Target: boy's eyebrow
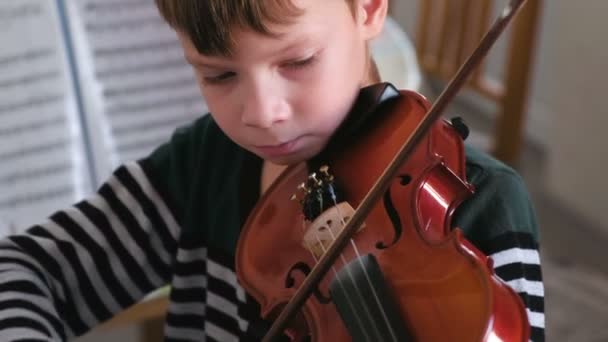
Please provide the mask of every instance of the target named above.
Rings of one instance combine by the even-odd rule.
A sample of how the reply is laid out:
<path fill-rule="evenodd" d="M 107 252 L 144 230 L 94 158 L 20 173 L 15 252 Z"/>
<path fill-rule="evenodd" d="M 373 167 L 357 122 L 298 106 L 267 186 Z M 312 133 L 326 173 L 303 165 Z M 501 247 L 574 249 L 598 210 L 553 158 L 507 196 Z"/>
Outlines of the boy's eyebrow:
<path fill-rule="evenodd" d="M 307 35 L 293 40 L 289 45 L 285 46 L 272 55 L 280 55 L 284 54 L 289 51 L 294 49 L 299 46 L 312 42 L 312 39 Z M 206 62 L 197 61 L 197 58 L 188 53 L 184 53 L 184 58 L 189 64 L 207 68 L 220 69 L 225 68 L 225 66 L 217 64 Z"/>
<path fill-rule="evenodd" d="M 209 63 L 198 61 L 197 62 L 196 57 L 192 57 L 188 54 L 184 54 L 185 59 L 189 64 L 203 67 L 217 69 L 224 68 L 223 66 L 219 65 L 214 65 L 213 63 Z"/>
<path fill-rule="evenodd" d="M 309 35 L 305 35 L 296 39 L 288 45 L 278 51 L 278 54 L 281 54 L 293 49 L 298 46 L 303 45 L 307 43 L 312 42 L 312 40 Z"/>

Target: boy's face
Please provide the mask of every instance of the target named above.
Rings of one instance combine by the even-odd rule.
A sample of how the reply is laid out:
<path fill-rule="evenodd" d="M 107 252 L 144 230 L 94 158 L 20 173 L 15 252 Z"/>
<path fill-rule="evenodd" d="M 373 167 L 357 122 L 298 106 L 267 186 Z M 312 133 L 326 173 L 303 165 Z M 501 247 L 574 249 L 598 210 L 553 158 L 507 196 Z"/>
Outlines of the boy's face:
<path fill-rule="evenodd" d="M 340 0 L 299 0 L 293 2 L 305 12 L 288 25 L 270 26 L 271 31 L 281 35 L 274 37 L 266 36 L 251 31 L 235 30 L 234 54 L 230 57 L 208 56 L 199 54 L 187 36 L 179 33 L 187 59 L 194 67 L 202 91 L 212 116 L 224 132 L 239 145 L 268 161 L 279 164 L 294 164 L 311 158 L 321 150 L 348 112 L 361 87 L 367 84 L 367 56 L 366 43 L 375 33 L 365 27 L 364 19 L 354 19 L 347 3 Z"/>

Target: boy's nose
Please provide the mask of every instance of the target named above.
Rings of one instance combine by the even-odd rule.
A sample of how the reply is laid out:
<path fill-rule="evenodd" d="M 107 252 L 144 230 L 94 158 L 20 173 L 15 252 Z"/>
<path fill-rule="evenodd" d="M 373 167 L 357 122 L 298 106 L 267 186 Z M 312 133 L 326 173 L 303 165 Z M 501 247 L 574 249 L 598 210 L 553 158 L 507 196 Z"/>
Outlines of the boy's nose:
<path fill-rule="evenodd" d="M 289 116 L 289 107 L 281 96 L 275 92 L 270 92 L 252 91 L 247 96 L 247 100 L 244 101 L 242 116 L 242 121 L 245 125 L 260 128 L 270 128 L 275 124 L 287 120 Z"/>

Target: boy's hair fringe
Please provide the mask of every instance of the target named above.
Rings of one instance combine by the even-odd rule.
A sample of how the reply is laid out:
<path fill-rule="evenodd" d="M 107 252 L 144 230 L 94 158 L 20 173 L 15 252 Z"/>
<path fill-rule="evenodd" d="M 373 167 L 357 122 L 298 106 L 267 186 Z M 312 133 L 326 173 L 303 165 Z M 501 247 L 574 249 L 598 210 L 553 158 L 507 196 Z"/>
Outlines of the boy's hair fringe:
<path fill-rule="evenodd" d="M 276 34 L 269 29 L 270 24 L 288 24 L 296 17 L 302 14 L 303 10 L 299 8 L 290 0 L 155 0 L 157 6 L 161 15 L 171 27 L 189 37 L 199 53 L 206 55 L 229 56 L 233 53 L 234 43 L 233 32 L 235 28 L 249 29 L 262 34 L 273 36 Z M 354 0 L 347 0 L 352 12 Z"/>

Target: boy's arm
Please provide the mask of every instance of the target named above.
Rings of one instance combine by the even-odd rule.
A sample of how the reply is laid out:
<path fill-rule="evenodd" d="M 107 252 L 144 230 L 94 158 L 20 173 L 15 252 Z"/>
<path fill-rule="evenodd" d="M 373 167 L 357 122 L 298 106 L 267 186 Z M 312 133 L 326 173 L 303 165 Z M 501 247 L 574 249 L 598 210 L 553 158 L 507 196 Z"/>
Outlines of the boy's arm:
<path fill-rule="evenodd" d="M 174 258 L 179 227 L 163 198 L 156 191 L 139 163 L 130 163 L 118 169 L 94 196 L 66 210 L 57 212 L 42 224 L 32 227 L 22 234 L 11 236 L 0 241 L 0 340 L 32 339 L 39 340 L 65 340 L 83 333 L 141 299 L 149 292 L 167 283 L 171 275 L 170 268 Z"/>
<path fill-rule="evenodd" d="M 56 213 L 45 222 L 31 228 L 24 233 L 0 239 L 0 340 L 28 339 L 33 340 L 65 340 L 83 333 L 141 299 L 147 294 L 170 281 L 181 228 L 184 205 L 195 167 L 199 162 L 195 157 L 201 155 L 199 148 L 204 145 L 209 119 L 204 117 L 190 126 L 177 130 L 169 143 L 163 145 L 145 159 L 127 164 L 117 169 L 96 194 L 68 209 Z"/>
<path fill-rule="evenodd" d="M 544 289 L 539 254 L 538 229 L 534 212 L 525 186 L 521 178 L 512 170 L 506 167 L 490 168 L 485 165 L 470 164 L 467 168 L 467 172 L 473 175 L 471 181 L 476 187 L 476 194 L 460 206 L 455 214 L 453 226 L 462 228 L 467 238 L 485 254 L 493 258 L 495 273 L 520 295 L 526 308 L 531 328 L 531 341 L 544 341 Z"/>
<path fill-rule="evenodd" d="M 544 341 L 544 328 L 545 324 L 544 307 L 544 286 L 543 286 L 538 244 L 528 233 L 506 233 L 484 243 L 480 247 L 486 255 L 492 256 L 495 273 L 521 296 L 526 309 L 531 327 L 531 341 Z"/>

